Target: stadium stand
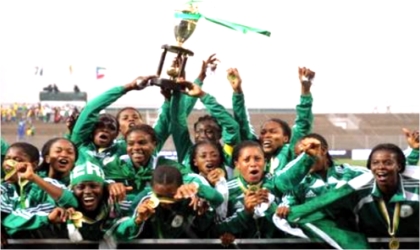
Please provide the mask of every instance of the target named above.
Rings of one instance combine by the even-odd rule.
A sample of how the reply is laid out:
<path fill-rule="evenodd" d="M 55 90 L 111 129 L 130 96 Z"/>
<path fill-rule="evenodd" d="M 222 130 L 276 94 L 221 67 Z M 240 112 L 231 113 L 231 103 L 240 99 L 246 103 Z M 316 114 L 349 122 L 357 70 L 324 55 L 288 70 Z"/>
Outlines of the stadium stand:
<path fill-rule="evenodd" d="M 407 147 L 401 128 L 406 127 L 412 130 L 419 129 L 419 114 L 414 113 L 400 114 L 389 113 L 383 114 L 371 113 L 373 114 L 314 114 L 314 120 L 313 131 L 324 135 L 327 139 L 331 149 L 368 149 L 381 142 L 389 142 L 394 143 L 403 148 Z M 36 129 L 35 136 L 25 138 L 30 142 L 39 147 L 50 138 L 56 136 L 63 136 L 66 131 L 65 123 L 46 123 L 38 121 L 33 122 Z M 274 117 L 280 118 L 288 122 L 292 125 L 295 119 L 295 114 L 293 110 L 250 110 L 250 114 L 251 122 L 257 134 L 259 133 L 261 124 L 268 119 Z M 15 123 L 2 123 L 1 132 L 4 139 L 9 142 L 16 142 L 17 134 L 17 122 Z M 158 113 L 156 109 L 140 109 L 143 115 L 148 124 L 152 125 L 156 120 Z M 201 116 L 206 114 L 205 110 L 194 110 L 188 119 L 189 129 L 193 130 L 194 122 Z M 174 150 L 174 145 L 170 137 L 163 149 L 170 151 Z M 117 110 L 109 109 L 107 112 L 115 115 Z"/>

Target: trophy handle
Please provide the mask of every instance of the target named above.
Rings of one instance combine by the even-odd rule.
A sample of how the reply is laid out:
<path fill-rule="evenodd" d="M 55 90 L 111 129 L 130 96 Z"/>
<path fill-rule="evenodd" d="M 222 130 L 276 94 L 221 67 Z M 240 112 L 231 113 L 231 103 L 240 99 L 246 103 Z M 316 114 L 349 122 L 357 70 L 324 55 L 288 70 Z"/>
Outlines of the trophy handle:
<path fill-rule="evenodd" d="M 157 72 L 157 76 L 160 77 L 163 67 L 167 52 L 167 50 L 165 47 L 163 52 L 162 52 L 158 68 Z"/>
<path fill-rule="evenodd" d="M 169 79 L 157 78 L 155 78 L 151 80 L 151 85 L 159 86 L 160 87 L 165 90 L 177 90 L 175 91 L 185 90 L 185 87 L 181 86 L 183 85 L 178 84 L 174 81 Z"/>

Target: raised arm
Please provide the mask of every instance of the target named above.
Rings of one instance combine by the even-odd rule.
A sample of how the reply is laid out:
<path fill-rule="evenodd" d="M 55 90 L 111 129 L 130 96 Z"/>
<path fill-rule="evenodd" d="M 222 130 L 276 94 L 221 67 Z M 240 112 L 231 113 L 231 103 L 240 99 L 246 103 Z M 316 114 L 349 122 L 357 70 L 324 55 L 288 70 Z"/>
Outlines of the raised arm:
<path fill-rule="evenodd" d="M 404 151 L 406 158 L 406 163 L 409 165 L 417 165 L 419 161 L 419 131 L 411 131 L 406 128 L 402 129 L 406 137 L 409 147 L 408 149 Z"/>
<path fill-rule="evenodd" d="M 171 132 L 177 153 L 178 161 L 180 163 L 184 162 L 185 158 L 189 155 L 188 153 L 193 144 L 191 140 L 190 135 L 188 128 L 187 122 L 186 113 L 182 111 L 181 92 L 174 92 L 171 99 Z"/>
<path fill-rule="evenodd" d="M 299 68 L 298 72 L 301 85 L 301 90 L 300 103 L 296 107 L 297 117 L 296 115 L 295 123 L 292 128 L 291 138 L 289 142 L 292 155 L 294 156 L 294 146 L 299 139 L 306 135 L 310 133 L 312 129 L 314 117 L 312 111 L 312 105 L 313 99 L 310 91 L 312 83 L 312 79 L 315 77 L 315 73 L 309 69 L 305 68 Z"/>
<path fill-rule="evenodd" d="M 20 178 L 30 181 L 37 185 L 40 189 L 44 191 L 56 202 L 58 206 L 63 207 L 78 207 L 78 202 L 76 198 L 71 191 L 67 190 L 64 185 L 59 185 L 57 182 L 53 184 L 45 180 L 35 173 L 34 174 L 32 163 L 24 162 L 19 162 L 16 167 Z"/>
<path fill-rule="evenodd" d="M 220 61 L 215 57 L 215 54 L 212 54 L 207 60 L 202 62 L 202 65 L 201 70 L 198 76 L 194 81 L 194 84 L 200 86 L 201 88 L 207 75 L 206 74 L 207 70 L 209 66 L 214 64 L 216 61 Z M 189 115 L 192 111 L 198 99 L 195 97 L 190 96 L 186 95 L 180 96 L 183 103 L 183 107 L 185 108 L 186 116 L 187 118 Z"/>
<path fill-rule="evenodd" d="M 242 89 L 242 80 L 238 71 L 236 68 L 229 68 L 228 71 L 228 80 L 233 88 L 232 102 L 234 119 L 235 119 L 239 126 L 240 132 L 240 140 L 258 140 L 258 138 L 250 121 L 250 117 L 247 109 L 245 105 L 245 100 L 244 95 Z"/>
<path fill-rule="evenodd" d="M 71 140 L 78 146 L 90 141 L 90 137 L 94 129 L 95 124 L 98 120 L 99 115 L 100 111 L 104 109 L 110 105 L 121 97 L 129 91 L 134 90 L 140 90 L 146 87 L 149 80 L 155 76 L 149 76 L 147 77 L 139 77 L 127 84 L 123 86 L 118 86 L 112 88 L 88 102 L 83 110 L 80 114 L 74 126 L 73 130 L 71 134 Z"/>

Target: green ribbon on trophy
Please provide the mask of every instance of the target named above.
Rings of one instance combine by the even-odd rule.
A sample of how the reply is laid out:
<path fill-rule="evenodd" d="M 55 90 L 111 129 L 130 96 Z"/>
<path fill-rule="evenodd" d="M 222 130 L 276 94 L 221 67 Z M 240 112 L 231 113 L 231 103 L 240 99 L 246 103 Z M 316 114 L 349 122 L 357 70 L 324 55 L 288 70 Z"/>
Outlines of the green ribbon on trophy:
<path fill-rule="evenodd" d="M 244 33 L 252 32 L 256 33 L 270 37 L 271 33 L 271 32 L 266 30 L 255 28 L 240 24 L 220 19 L 212 18 L 205 16 L 197 11 L 196 9 L 195 11 L 185 12 L 187 11 L 178 12 L 174 13 L 176 18 L 180 18 L 186 20 L 194 20 L 198 21 L 200 18 L 204 18 L 206 20 L 211 22 L 228 28 L 234 30 Z M 191 6 L 195 3 L 199 2 L 201 1 L 192 0 L 186 3 Z"/>

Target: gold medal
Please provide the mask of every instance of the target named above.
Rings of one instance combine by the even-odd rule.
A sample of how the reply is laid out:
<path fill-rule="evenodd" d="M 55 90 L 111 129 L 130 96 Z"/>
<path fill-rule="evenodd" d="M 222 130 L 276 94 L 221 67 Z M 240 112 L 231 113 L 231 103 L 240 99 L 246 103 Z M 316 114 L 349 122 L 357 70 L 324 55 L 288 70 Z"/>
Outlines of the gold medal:
<path fill-rule="evenodd" d="M 399 249 L 400 245 L 399 240 L 393 237 L 392 237 L 389 243 L 389 248 L 392 249 Z"/>
<path fill-rule="evenodd" d="M 150 205 L 154 208 L 158 207 L 160 202 L 159 203 L 159 199 L 154 195 L 152 195 L 150 199 L 148 201 Z"/>
<path fill-rule="evenodd" d="M 69 219 L 72 220 L 72 221 L 76 228 L 81 228 L 82 226 L 83 218 L 83 214 L 81 212 L 77 211 L 75 212 L 69 216 Z"/>
<path fill-rule="evenodd" d="M 391 239 L 389 242 L 389 248 L 392 249 L 399 249 L 400 245 L 399 241 L 398 240 L 395 236 L 398 229 L 399 223 L 399 219 L 400 215 L 401 207 L 400 203 L 397 202 L 395 205 L 394 212 L 393 220 L 391 226 L 391 221 L 387 210 L 386 205 L 383 199 L 382 198 L 379 202 L 379 207 L 382 214 L 388 225 L 388 234 L 390 235 Z"/>
<path fill-rule="evenodd" d="M 9 160 L 4 161 L 3 165 L 5 166 L 4 169 L 5 174 L 4 180 L 7 180 L 11 178 L 17 171 L 16 166 L 19 163 L 16 161 L 11 159 L 7 159 Z"/>
<path fill-rule="evenodd" d="M 254 192 L 256 192 L 261 188 L 257 185 L 249 185 L 249 189 L 248 187 L 249 191 Z"/>

